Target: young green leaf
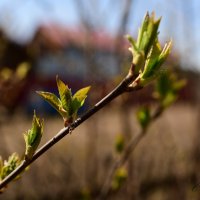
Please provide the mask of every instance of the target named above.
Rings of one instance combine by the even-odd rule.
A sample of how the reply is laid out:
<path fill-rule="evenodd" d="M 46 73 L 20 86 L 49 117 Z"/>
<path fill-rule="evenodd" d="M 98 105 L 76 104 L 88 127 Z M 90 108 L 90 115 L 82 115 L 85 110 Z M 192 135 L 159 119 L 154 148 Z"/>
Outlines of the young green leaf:
<path fill-rule="evenodd" d="M 0 180 L 2 180 L 6 177 L 20 165 L 21 161 L 17 153 L 14 153 L 10 156 L 9 157 L 7 161 L 5 160 L 3 164 L 2 158 L 1 161 L 0 176 Z"/>
<path fill-rule="evenodd" d="M 147 57 L 150 50 L 154 43 L 157 39 L 158 35 L 158 29 L 161 19 L 160 17 L 158 20 L 153 19 L 155 18 L 155 14 L 153 13 L 152 13 L 148 26 L 147 30 L 144 35 L 144 40 L 143 38 L 144 43 L 141 43 L 141 47 L 140 48 L 144 49 L 145 56 Z"/>
<path fill-rule="evenodd" d="M 135 85 L 143 87 L 149 83 L 153 80 L 159 75 L 160 69 L 161 66 L 166 59 L 169 53 L 170 53 L 171 47 L 172 42 L 167 43 L 163 49 L 162 51 L 161 46 L 158 40 L 158 29 L 160 24 L 161 18 L 155 19 L 155 15 L 153 12 L 150 16 L 148 12 L 145 16 L 138 34 L 137 41 L 137 43 L 131 36 L 127 36 L 128 39 L 131 45 L 132 46 L 128 49 L 132 52 L 133 58 L 132 63 L 134 67 L 132 69 L 132 64 L 128 74 L 136 75 L 137 77 L 137 84 L 134 82 L 129 85 L 129 88 L 134 87 Z"/>
<path fill-rule="evenodd" d="M 79 90 L 73 95 L 72 102 L 72 110 L 73 118 L 75 118 L 80 107 L 82 107 L 84 103 L 86 98 L 87 98 L 87 95 L 90 89 L 90 86 L 83 88 Z"/>
<path fill-rule="evenodd" d="M 155 75 L 158 60 L 158 56 L 161 52 L 161 48 L 159 43 L 157 42 L 155 42 L 150 51 L 149 52 L 149 53 L 146 60 L 145 65 L 143 72 L 141 76 L 142 79 L 148 79 Z"/>
<path fill-rule="evenodd" d="M 81 107 L 83 105 L 89 91 L 91 87 L 90 86 L 86 86 L 88 87 L 85 87 L 77 91 L 73 96 L 73 100 L 76 99 L 80 102 L 81 102 Z"/>
<path fill-rule="evenodd" d="M 73 96 L 73 101 L 76 100 L 80 103 L 80 108 L 84 103 L 84 102 L 87 97 L 87 95 L 91 87 L 89 86 L 84 88 L 83 88 L 77 91 Z"/>
<path fill-rule="evenodd" d="M 144 17 L 141 27 L 142 28 L 139 28 L 137 41 L 137 45 L 141 50 L 141 43 L 143 38 L 144 32 L 146 32 L 149 22 L 150 18 L 148 11 Z"/>
<path fill-rule="evenodd" d="M 63 81 L 58 78 L 58 75 L 56 78 L 58 90 L 59 91 L 60 99 L 62 106 L 63 110 L 65 110 L 67 115 L 67 118 L 70 118 L 72 114 L 72 95 L 71 91 L 68 87 Z"/>
<path fill-rule="evenodd" d="M 154 42 L 157 38 L 158 33 L 158 29 L 161 19 L 160 17 L 158 20 L 155 20 L 155 13 L 153 13 L 152 12 L 151 17 L 148 12 L 147 12 L 142 23 L 142 25 L 140 29 L 139 27 L 139 31 L 136 45 L 139 50 L 139 51 L 143 51 L 146 59 L 149 52 L 149 51 L 154 43 Z"/>
<path fill-rule="evenodd" d="M 152 47 L 151 51 L 149 53 L 147 60 L 146 60 L 144 69 L 140 76 L 141 76 L 140 83 L 140 84 L 144 86 L 145 85 L 152 81 L 154 79 L 159 75 L 161 65 L 163 64 L 170 52 L 172 43 L 171 41 L 165 44 L 164 48 L 162 50 L 160 45 L 158 41 L 157 42 L 156 41 Z"/>
<path fill-rule="evenodd" d="M 69 89 L 62 80 L 59 79 L 57 75 L 56 77 L 56 80 L 59 93 L 61 99 L 64 98 L 66 91 L 66 90 L 70 90 Z"/>
<path fill-rule="evenodd" d="M 66 114 L 66 113 L 62 108 L 62 104 L 59 98 L 54 94 L 49 92 L 37 91 L 37 95 L 38 94 L 45 100 L 55 109 L 58 111 L 61 116 L 65 116 Z"/>
<path fill-rule="evenodd" d="M 25 133 L 27 134 L 24 134 L 24 138 L 26 146 L 25 157 L 25 159 L 31 159 L 37 148 L 40 143 L 43 133 L 43 121 L 39 121 L 41 120 L 36 116 L 35 111 L 34 114 L 32 124 L 32 128 Z"/>
<path fill-rule="evenodd" d="M 61 80 L 60 80 L 57 75 L 56 79 L 58 90 L 60 98 L 58 98 L 55 94 L 47 92 L 37 92 L 40 96 L 44 98 L 50 105 L 56 109 L 63 118 L 64 122 L 64 125 L 67 126 L 71 123 L 73 122 L 77 115 L 77 113 L 80 107 L 83 106 L 85 100 L 90 89 L 90 87 L 86 87 L 79 90 L 72 96 L 71 88 L 70 90 L 66 84 Z"/>

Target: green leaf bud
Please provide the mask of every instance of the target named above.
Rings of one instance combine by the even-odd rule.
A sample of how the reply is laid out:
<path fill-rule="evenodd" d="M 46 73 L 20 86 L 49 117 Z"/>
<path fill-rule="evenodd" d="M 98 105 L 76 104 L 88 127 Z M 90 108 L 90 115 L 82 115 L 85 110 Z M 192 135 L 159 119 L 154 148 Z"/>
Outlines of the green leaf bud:
<path fill-rule="evenodd" d="M 8 160 L 6 160 L 3 162 L 1 157 L 0 161 L 0 180 L 3 180 L 5 178 L 20 165 L 21 161 L 17 153 L 14 153 L 10 156 L 9 156 Z"/>
<path fill-rule="evenodd" d="M 26 146 L 25 155 L 25 159 L 31 159 L 40 143 L 43 133 L 43 128 L 44 124 L 42 120 L 41 122 L 40 120 L 36 115 L 34 111 L 34 114 L 32 124 L 32 128 L 25 133 L 27 134 L 24 134 L 24 138 Z"/>

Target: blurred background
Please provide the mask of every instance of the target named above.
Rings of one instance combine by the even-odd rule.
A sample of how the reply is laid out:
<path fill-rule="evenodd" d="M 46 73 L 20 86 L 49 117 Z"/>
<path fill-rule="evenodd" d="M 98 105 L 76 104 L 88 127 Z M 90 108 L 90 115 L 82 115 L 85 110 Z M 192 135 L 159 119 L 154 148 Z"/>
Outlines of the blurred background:
<path fill-rule="evenodd" d="M 199 199 L 200 193 L 200 188 L 192 189 L 200 183 L 200 102 L 200 92 L 198 88 L 200 84 L 200 51 L 199 47 L 200 41 L 200 2 L 196 0 L 176 0 L 172 2 L 164 0 L 100 0 L 37 0 L 0 0 L 0 155 L 5 159 L 13 152 L 17 152 L 22 155 L 24 150 L 24 143 L 22 134 L 31 127 L 32 114 L 34 109 L 40 116 L 45 118 L 45 133 L 42 143 L 44 143 L 59 131 L 63 126 L 62 121 L 53 109 L 34 92 L 40 90 L 57 93 L 55 78 L 57 74 L 74 92 L 84 86 L 91 85 L 92 89 L 85 105 L 82 109 L 82 113 L 93 105 L 115 87 L 127 72 L 131 61 L 131 55 L 128 49 L 129 45 L 124 36 L 129 34 L 136 38 L 139 27 L 143 18 L 147 11 L 156 13 L 156 18 L 162 16 L 159 38 L 163 44 L 172 38 L 173 42 L 173 50 L 167 62 L 166 67 L 174 70 L 179 77 L 187 80 L 187 84 L 180 92 L 178 101 L 166 111 L 158 121 L 149 129 L 148 133 L 137 147 L 127 165 L 128 177 L 121 189 L 110 196 L 109 199 Z M 151 94 L 153 88 L 149 87 L 135 94 L 124 95 L 116 100 L 74 131 L 74 133 L 59 143 L 38 160 L 31 167 L 17 183 L 11 183 L 5 193 L 1 195 L 3 199 L 90 199 L 96 197 L 107 174 L 109 169 L 116 158 L 116 153 L 114 149 L 114 142 L 117 134 L 123 134 L 127 141 L 138 132 L 139 127 L 134 116 L 138 106 L 145 104 L 155 105 Z"/>

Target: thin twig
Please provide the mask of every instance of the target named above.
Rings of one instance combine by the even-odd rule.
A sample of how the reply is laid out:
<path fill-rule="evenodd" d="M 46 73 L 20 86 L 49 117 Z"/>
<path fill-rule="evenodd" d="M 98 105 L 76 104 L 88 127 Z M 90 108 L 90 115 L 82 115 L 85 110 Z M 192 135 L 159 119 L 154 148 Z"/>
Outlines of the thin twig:
<path fill-rule="evenodd" d="M 66 127 L 62 129 L 51 139 L 45 144 L 34 154 L 32 158 L 28 160 L 24 160 L 18 167 L 3 180 L 0 183 L 0 189 L 4 188 L 7 184 L 13 180 L 21 173 L 25 170 L 25 168 L 35 161 L 37 159 L 49 149 L 53 146 L 65 136 L 69 134 L 73 130 L 93 115 L 105 106 L 114 99 L 123 93 L 127 91 L 127 88 L 131 82 L 133 82 L 135 78 L 134 76 L 129 74 L 120 84 L 105 97 L 96 104 L 87 112 L 80 117 L 67 127 Z M 141 89 L 136 86 L 135 90 Z"/>
<path fill-rule="evenodd" d="M 122 166 L 127 162 L 130 157 L 130 156 L 143 137 L 145 136 L 148 129 L 149 128 L 144 128 L 146 129 L 141 129 L 139 133 L 137 134 L 131 139 L 123 153 L 123 155 L 114 163 L 107 176 L 101 190 L 100 194 L 97 199 L 99 200 L 103 199 L 105 200 L 108 196 L 111 190 L 111 182 L 115 173 L 118 168 Z M 164 109 L 160 106 L 159 106 L 152 115 L 151 120 L 151 124 L 162 114 L 163 110 Z"/>

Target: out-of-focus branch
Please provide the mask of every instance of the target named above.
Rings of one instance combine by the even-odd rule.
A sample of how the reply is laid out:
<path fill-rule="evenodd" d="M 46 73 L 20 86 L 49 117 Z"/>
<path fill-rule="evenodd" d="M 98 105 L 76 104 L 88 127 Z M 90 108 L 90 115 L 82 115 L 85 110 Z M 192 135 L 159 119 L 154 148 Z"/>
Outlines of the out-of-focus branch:
<path fill-rule="evenodd" d="M 107 198 L 111 190 L 111 182 L 115 173 L 117 169 L 126 163 L 130 157 L 132 153 L 135 149 L 139 143 L 146 134 L 148 130 L 148 128 L 144 128 L 146 129 L 141 129 L 139 133 L 134 136 L 130 141 L 124 151 L 122 156 L 118 159 L 115 162 L 109 172 L 102 187 L 99 197 L 97 198 L 98 200 L 105 199 Z M 151 121 L 149 125 L 153 123 L 162 113 L 163 111 L 163 109 L 160 105 L 151 116 Z"/>

